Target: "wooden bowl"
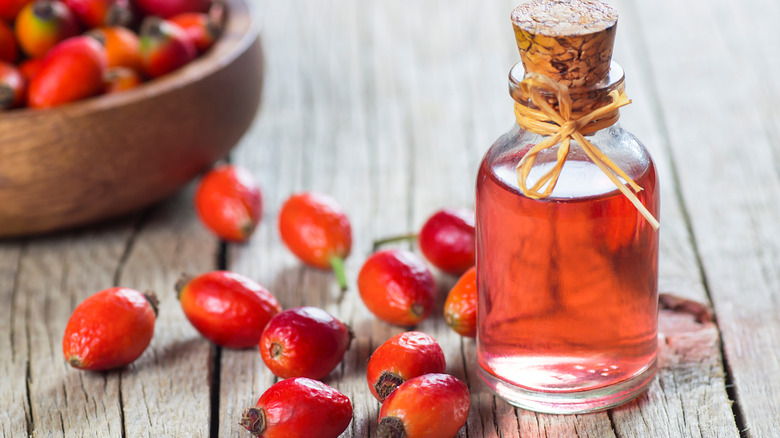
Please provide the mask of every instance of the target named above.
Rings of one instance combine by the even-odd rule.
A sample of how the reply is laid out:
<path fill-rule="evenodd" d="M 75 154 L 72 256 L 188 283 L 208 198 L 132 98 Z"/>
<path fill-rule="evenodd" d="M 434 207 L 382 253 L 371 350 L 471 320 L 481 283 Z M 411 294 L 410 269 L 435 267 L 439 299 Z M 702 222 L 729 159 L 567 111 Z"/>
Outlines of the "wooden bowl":
<path fill-rule="evenodd" d="M 77 226 L 138 210 L 171 194 L 229 151 L 246 131 L 254 118 L 260 102 L 263 64 L 258 28 L 252 22 L 246 0 L 226 0 L 227 16 L 222 36 L 208 52 L 182 68 L 124 93 L 102 96 L 46 110 L 21 109 L 0 113 L 0 237 L 19 236 Z"/>

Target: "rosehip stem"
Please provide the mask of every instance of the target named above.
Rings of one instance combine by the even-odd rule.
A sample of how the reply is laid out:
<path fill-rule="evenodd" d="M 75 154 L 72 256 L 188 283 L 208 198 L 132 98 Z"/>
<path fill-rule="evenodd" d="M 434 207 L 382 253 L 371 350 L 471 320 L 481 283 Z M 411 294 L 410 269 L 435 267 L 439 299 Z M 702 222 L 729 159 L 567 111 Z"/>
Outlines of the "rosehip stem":
<path fill-rule="evenodd" d="M 372 253 L 376 251 L 382 246 L 387 244 L 400 242 L 414 240 L 418 238 L 418 234 L 414 233 L 409 233 L 411 234 L 406 234 L 394 236 L 389 237 L 373 241 Z"/>
<path fill-rule="evenodd" d="M 343 258 L 335 256 L 330 259 L 330 263 L 333 271 L 335 275 L 342 292 L 346 291 L 348 288 L 348 286 Z"/>

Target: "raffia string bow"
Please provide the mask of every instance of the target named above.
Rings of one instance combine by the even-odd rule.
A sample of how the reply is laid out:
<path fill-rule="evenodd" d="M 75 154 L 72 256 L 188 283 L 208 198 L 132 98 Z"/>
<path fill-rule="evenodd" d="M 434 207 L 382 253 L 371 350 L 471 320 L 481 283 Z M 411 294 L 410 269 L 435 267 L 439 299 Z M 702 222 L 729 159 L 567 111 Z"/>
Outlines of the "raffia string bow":
<path fill-rule="evenodd" d="M 543 75 L 528 72 L 520 85 L 522 90 L 539 110 L 515 103 L 515 113 L 518 124 L 525 130 L 546 136 L 544 140 L 532 147 L 517 165 L 517 176 L 519 186 L 525 196 L 534 199 L 546 198 L 551 194 L 558 180 L 569 151 L 571 138 L 575 140 L 587 155 L 606 175 L 655 229 L 659 228 L 660 224 L 641 202 L 634 193 L 643 190 L 630 177 L 595 146 L 583 136 L 616 123 L 619 108 L 632 102 L 622 91 L 614 90 L 609 93 L 611 103 L 575 118 L 572 117 L 572 101 L 567 87 Z M 550 148 L 560 143 L 556 164 L 529 188 L 526 182 L 537 156 L 542 150 Z M 556 93 L 558 103 L 558 110 L 552 107 L 542 95 L 543 91 Z"/>

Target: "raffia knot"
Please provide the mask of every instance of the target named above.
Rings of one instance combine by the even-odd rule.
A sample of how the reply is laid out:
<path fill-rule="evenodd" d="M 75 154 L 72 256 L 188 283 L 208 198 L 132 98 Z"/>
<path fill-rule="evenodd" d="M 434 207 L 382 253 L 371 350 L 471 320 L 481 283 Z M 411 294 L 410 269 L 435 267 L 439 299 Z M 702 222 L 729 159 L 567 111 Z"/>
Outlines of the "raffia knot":
<path fill-rule="evenodd" d="M 519 127 L 547 137 L 532 147 L 516 166 L 518 185 L 525 196 L 534 199 L 546 198 L 551 194 L 557 182 L 569 152 L 570 143 L 573 138 L 595 165 L 596 164 L 655 229 L 659 229 L 660 224 L 641 202 L 634 193 L 643 190 L 630 177 L 584 136 L 614 124 L 619 117 L 619 108 L 631 103 L 623 91 L 613 90 L 609 93 L 611 102 L 586 114 L 572 114 L 572 100 L 567 87 L 545 76 L 534 73 L 527 73 L 520 85 L 521 89 L 530 99 L 536 109 L 515 103 L 515 114 Z M 559 145 L 557 161 L 553 168 L 540 177 L 532 187 L 528 187 L 526 183 L 537 156 L 543 150 Z M 543 96 L 543 92 L 554 93 L 557 99 L 557 110 Z"/>
<path fill-rule="evenodd" d="M 560 125 L 559 133 L 562 138 L 570 138 L 574 133 L 580 129 L 579 123 L 575 120 L 569 120 Z"/>

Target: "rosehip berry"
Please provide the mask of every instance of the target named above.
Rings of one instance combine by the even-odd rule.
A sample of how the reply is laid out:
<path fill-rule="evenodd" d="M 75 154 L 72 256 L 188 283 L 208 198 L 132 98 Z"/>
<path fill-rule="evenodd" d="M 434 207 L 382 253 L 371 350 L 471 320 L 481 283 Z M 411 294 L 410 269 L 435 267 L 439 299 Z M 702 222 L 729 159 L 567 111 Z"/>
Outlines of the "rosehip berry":
<path fill-rule="evenodd" d="M 0 3 L 0 20 L 5 20 L 9 22 L 13 22 L 16 18 L 18 14 L 26 4 L 32 2 L 32 0 L 2 0 Z"/>
<path fill-rule="evenodd" d="M 140 34 L 139 52 L 141 56 L 142 66 L 146 75 L 152 78 L 158 77 L 177 69 L 195 59 L 197 55 L 197 50 L 186 34 L 178 25 L 154 16 L 149 16 L 143 21 Z"/>
<path fill-rule="evenodd" d="M 269 388 L 262 394 L 255 407 L 244 410 L 240 424 L 254 435 L 266 438 L 287 438 L 296 437 L 319 438 L 336 438 L 345 431 L 352 419 L 353 409 L 349 398 L 335 389 L 321 382 L 302 377 L 280 381 Z"/>
<path fill-rule="evenodd" d="M 275 375 L 282 378 L 303 377 L 321 379 L 327 376 L 341 361 L 351 342 L 352 334 L 347 326 L 324 310 L 313 307 L 300 307 L 281 312 L 271 319 L 262 334 L 259 344 L 260 353 L 264 362 Z"/>
<path fill-rule="evenodd" d="M 152 339 L 157 311 L 157 297 L 152 293 L 143 294 L 133 289 L 114 287 L 97 293 L 88 298 L 76 307 L 67 324 L 63 339 L 63 351 L 66 361 L 75 368 L 91 370 L 105 370 L 120 367 L 131 363 L 143 353 Z"/>
<path fill-rule="evenodd" d="M 419 233 L 419 246 L 425 257 L 429 262 L 444 272 L 455 275 L 459 275 L 463 273 L 475 264 L 475 225 L 474 212 L 470 210 L 456 210 L 444 209 L 433 214 L 424 224 Z"/>
<path fill-rule="evenodd" d="M 274 295 L 257 283 L 241 275 L 226 271 L 212 271 L 193 278 L 183 277 L 176 285 L 179 300 L 185 315 L 195 328 L 205 337 L 218 345 L 230 348 L 246 348 L 258 344 L 264 328 L 273 316 L 283 310 Z"/>
<path fill-rule="evenodd" d="M 132 20 L 132 14 L 130 10 L 130 6 L 128 0 L 63 0 L 66 5 L 72 10 L 82 24 L 89 28 L 94 28 L 104 26 L 127 26 Z"/>
<path fill-rule="evenodd" d="M 39 71 L 33 78 L 30 83 L 28 95 L 28 106 L 35 108 L 52 107 L 92 96 L 103 92 L 105 86 L 104 77 L 107 67 L 106 55 L 98 43 L 94 39 L 84 36 L 70 38 L 60 43 L 51 50 L 44 59 Z"/>
<path fill-rule="evenodd" d="M 444 353 L 440 346 L 432 336 L 421 332 L 411 331 L 393 336 L 375 350 L 368 361 L 367 372 L 367 381 L 372 394 L 381 402 L 402 383 L 414 377 L 431 373 L 443 373 L 446 369 L 446 363 Z"/>
<path fill-rule="evenodd" d="M 436 287 L 433 276 L 420 257 L 408 251 L 392 249 L 375 253 L 367 259 L 360 271 L 358 278 L 358 287 L 361 298 L 368 309 L 381 320 L 400 326 L 414 326 L 428 317 L 432 311 L 435 304 Z"/>
<path fill-rule="evenodd" d="M 94 38 L 104 47 L 107 58 L 107 66 L 110 68 L 123 67 L 135 70 L 141 73 L 142 69 L 141 57 L 139 49 L 140 45 L 139 38 L 133 31 L 123 27 L 117 26 L 112 27 L 104 27 L 92 29 L 84 34 Z"/>
<path fill-rule="evenodd" d="M 262 216 L 262 198 L 260 190 L 255 180 L 250 172 L 240 167 L 231 165 L 222 165 L 210 171 L 201 179 L 195 195 L 195 205 L 198 215 L 205 226 L 223 240 L 238 242 L 243 242 L 249 239 L 260 221 Z"/>
<path fill-rule="evenodd" d="M 24 93 L 26 81 L 21 72 L 13 65 L 0 61 L 0 111 L 18 106 L 24 101 Z"/>
<path fill-rule="evenodd" d="M 476 324 L 477 306 L 476 268 L 472 267 L 462 275 L 450 291 L 445 302 L 444 309 L 444 315 L 446 323 L 456 332 L 465 337 L 475 338 L 477 328 Z"/>
<path fill-rule="evenodd" d="M 12 30 L 1 18 L 0 21 L 0 62 L 15 63 L 19 56 L 16 39 Z"/>
<path fill-rule="evenodd" d="M 61 41 L 79 34 L 80 28 L 77 19 L 70 9 L 63 2 L 46 0 L 38 0 L 26 5 L 17 16 L 15 24 L 15 33 L 19 44 L 24 52 L 31 57 L 44 57 L 47 52 Z"/>
<path fill-rule="evenodd" d="M 306 264 L 322 269 L 332 268 L 342 289 L 347 290 L 347 280 L 344 272 L 343 261 L 350 254 L 352 241 L 350 221 L 338 203 L 330 197 L 322 194 L 312 193 L 301 193 L 290 196 L 282 207 L 279 216 L 279 229 L 282 240 L 292 253 Z"/>
<path fill-rule="evenodd" d="M 170 18 L 169 21 L 178 25 L 183 29 L 195 46 L 199 53 L 202 53 L 209 49 L 215 42 L 220 32 L 220 25 L 212 20 L 207 14 L 201 13 L 183 13 Z"/>
<path fill-rule="evenodd" d="M 188 12 L 206 12 L 212 0 L 136 0 L 136 4 L 148 15 L 155 15 L 164 18 L 168 18 L 180 14 Z"/>
<path fill-rule="evenodd" d="M 452 438 L 466 422 L 470 408 L 470 398 L 467 386 L 455 377 L 445 374 L 427 374 L 410 379 L 398 387 L 382 404 L 379 417 L 380 421 L 376 436 L 380 438 Z"/>

